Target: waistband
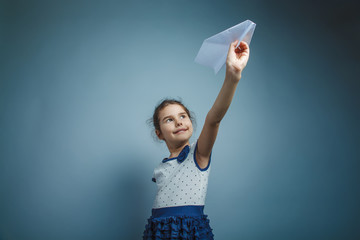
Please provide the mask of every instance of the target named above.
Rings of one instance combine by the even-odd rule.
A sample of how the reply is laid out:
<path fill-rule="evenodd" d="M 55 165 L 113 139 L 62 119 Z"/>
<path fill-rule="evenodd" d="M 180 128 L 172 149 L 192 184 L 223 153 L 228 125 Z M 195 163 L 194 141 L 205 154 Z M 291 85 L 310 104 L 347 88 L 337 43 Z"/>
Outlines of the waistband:
<path fill-rule="evenodd" d="M 204 210 L 204 206 L 203 205 L 201 206 L 186 206 L 170 207 L 154 209 L 152 209 L 152 217 L 156 218 L 160 217 L 179 216 L 200 216 L 204 215 L 203 210 Z"/>

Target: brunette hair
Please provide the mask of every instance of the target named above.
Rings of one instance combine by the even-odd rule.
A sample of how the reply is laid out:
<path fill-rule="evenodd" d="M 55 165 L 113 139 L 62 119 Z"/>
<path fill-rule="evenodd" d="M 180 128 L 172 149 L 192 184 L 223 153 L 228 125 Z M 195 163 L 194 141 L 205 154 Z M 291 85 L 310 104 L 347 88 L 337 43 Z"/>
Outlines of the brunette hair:
<path fill-rule="evenodd" d="M 162 109 L 169 105 L 174 104 L 180 105 L 185 111 L 189 117 L 193 125 L 195 131 L 196 121 L 196 120 L 194 117 L 195 114 L 192 112 L 183 104 L 181 99 L 179 100 L 171 98 L 165 98 L 160 101 L 155 108 L 154 111 L 152 118 L 148 119 L 147 123 L 153 127 L 154 127 L 154 131 L 152 133 L 154 134 L 153 138 L 158 139 L 155 133 L 156 130 L 161 131 L 160 129 L 160 125 L 159 114 Z"/>

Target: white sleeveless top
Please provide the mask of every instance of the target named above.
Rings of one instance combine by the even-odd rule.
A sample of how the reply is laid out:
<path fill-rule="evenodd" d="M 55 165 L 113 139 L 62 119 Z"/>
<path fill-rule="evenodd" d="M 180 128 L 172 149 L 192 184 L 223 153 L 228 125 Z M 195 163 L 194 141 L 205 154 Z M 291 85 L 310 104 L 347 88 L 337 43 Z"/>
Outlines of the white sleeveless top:
<path fill-rule="evenodd" d="M 189 146 L 185 147 L 178 157 L 175 158 L 165 159 L 155 168 L 153 178 L 152 180 L 157 183 L 158 189 L 156 197 L 153 205 L 153 209 L 168 207 L 187 206 L 192 205 L 201 206 L 205 205 L 205 201 L 207 190 L 209 171 L 210 173 L 210 166 L 211 154 L 210 157 L 208 167 L 202 169 L 197 165 L 195 152 L 197 147 L 197 142 Z M 188 155 L 186 157 L 186 152 L 185 148 L 189 149 Z"/>

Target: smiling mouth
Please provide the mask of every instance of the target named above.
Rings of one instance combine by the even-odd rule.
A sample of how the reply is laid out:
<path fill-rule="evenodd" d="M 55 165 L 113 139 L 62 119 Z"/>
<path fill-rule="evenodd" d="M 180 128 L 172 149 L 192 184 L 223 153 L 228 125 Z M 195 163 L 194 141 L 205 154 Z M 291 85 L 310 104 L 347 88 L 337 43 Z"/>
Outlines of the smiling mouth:
<path fill-rule="evenodd" d="M 187 131 L 187 129 L 181 129 L 177 131 L 176 130 L 175 134 L 181 133 Z"/>

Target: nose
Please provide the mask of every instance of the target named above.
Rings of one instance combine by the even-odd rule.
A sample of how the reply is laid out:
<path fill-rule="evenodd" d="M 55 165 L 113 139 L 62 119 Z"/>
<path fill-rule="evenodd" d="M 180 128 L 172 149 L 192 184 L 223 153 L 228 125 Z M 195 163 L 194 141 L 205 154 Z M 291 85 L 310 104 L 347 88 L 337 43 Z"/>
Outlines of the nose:
<path fill-rule="evenodd" d="M 182 124 L 182 120 L 181 119 L 177 119 L 176 122 L 176 126 L 181 126 Z"/>

